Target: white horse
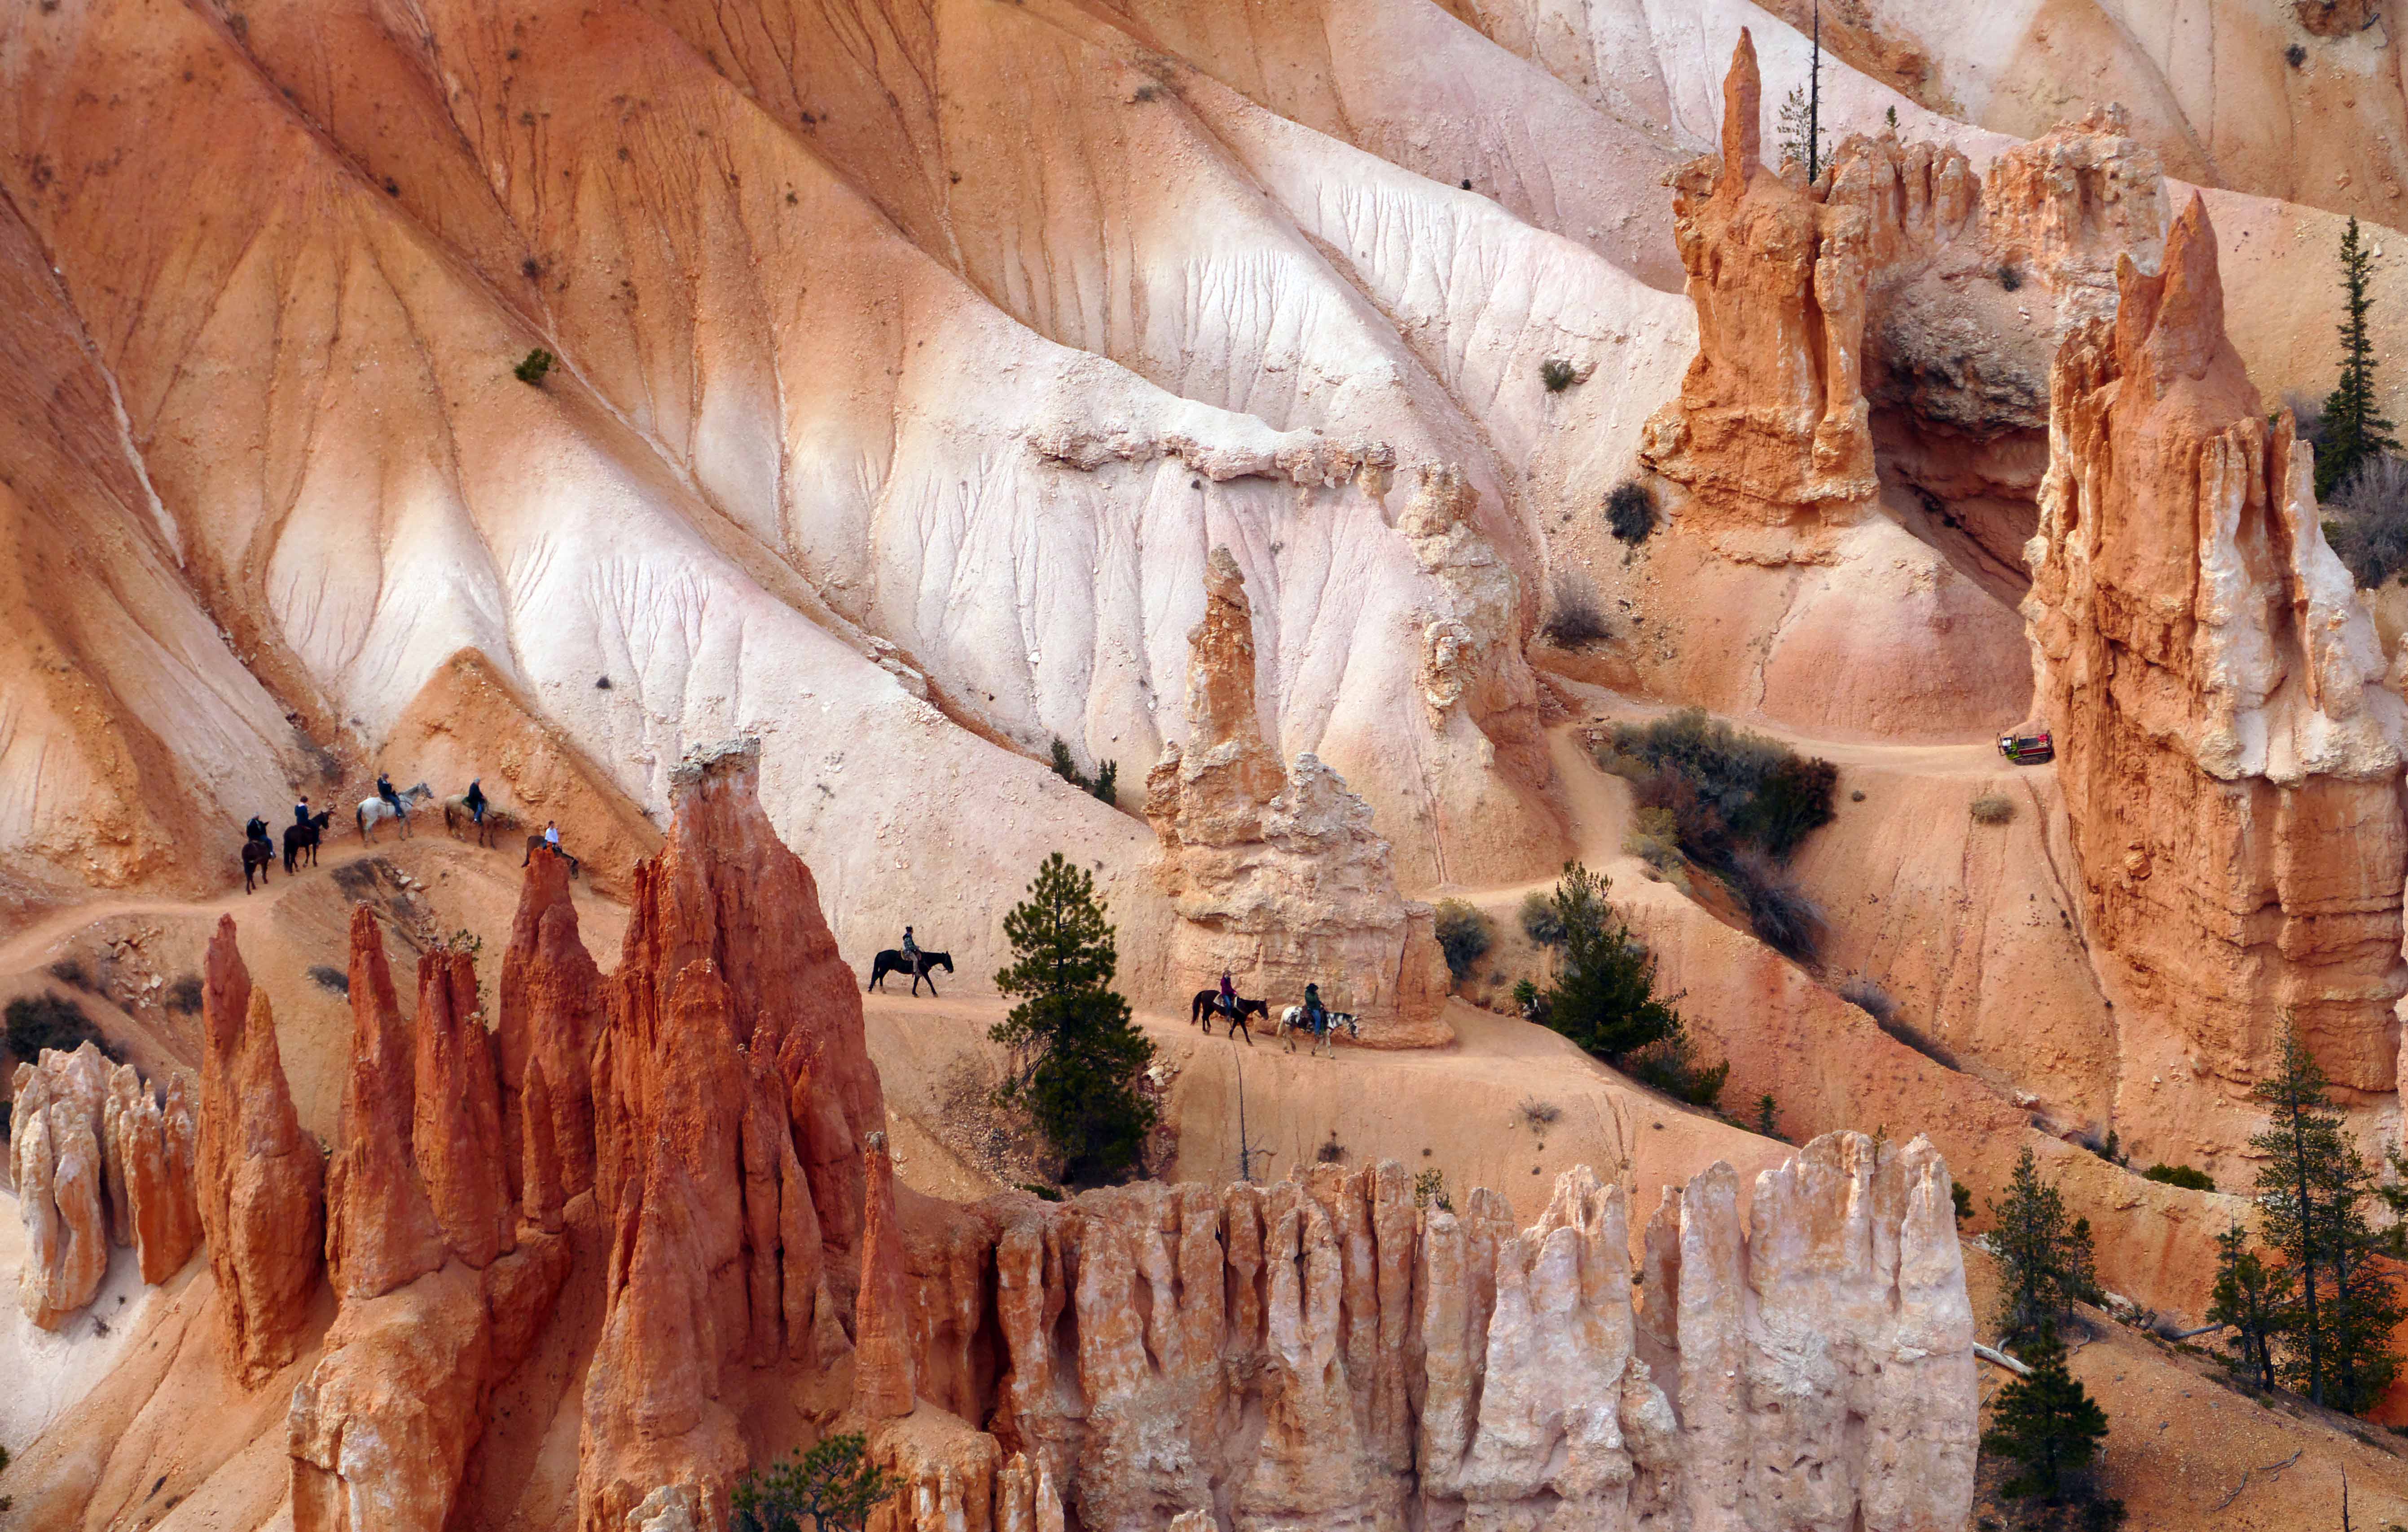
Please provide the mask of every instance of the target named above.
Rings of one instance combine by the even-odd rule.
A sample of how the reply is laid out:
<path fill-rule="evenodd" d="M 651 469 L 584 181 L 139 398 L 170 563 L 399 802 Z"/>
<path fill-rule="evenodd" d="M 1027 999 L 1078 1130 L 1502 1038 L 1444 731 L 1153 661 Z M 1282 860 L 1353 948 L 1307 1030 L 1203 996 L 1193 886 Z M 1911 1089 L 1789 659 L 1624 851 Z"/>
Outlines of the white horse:
<path fill-rule="evenodd" d="M 1315 1039 L 1313 1052 L 1318 1052 L 1325 1042 L 1329 1046 L 1333 1056 L 1335 1034 L 1341 1027 L 1354 1038 L 1359 1042 L 1359 1025 L 1356 1014 L 1326 1009 L 1327 1027 L 1324 1036 Z M 1299 1004 L 1283 1008 L 1274 1036 L 1283 1041 L 1289 1053 L 1295 1051 L 1293 1033 L 1308 1030 L 1304 1007 Z"/>
<path fill-rule="evenodd" d="M 364 841 L 372 843 L 372 829 L 385 820 L 397 820 L 402 834 L 406 838 L 409 834 L 409 805 L 432 799 L 434 795 L 430 787 L 423 781 L 397 794 L 401 804 L 399 810 L 380 797 L 373 796 L 360 801 L 355 813 L 355 820 Z"/>

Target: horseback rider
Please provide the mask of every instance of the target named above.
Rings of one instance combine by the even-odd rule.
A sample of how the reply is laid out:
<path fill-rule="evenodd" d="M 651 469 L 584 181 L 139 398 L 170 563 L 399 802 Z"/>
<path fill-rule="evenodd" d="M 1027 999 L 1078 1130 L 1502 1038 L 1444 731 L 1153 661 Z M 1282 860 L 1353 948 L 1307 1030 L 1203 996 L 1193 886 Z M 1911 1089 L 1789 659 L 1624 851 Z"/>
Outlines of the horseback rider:
<path fill-rule="evenodd" d="M 923 974 L 923 955 L 915 941 L 912 926 L 907 925 L 902 937 L 899 951 L 908 970 L 917 978 Z"/>
<path fill-rule="evenodd" d="M 1218 992 L 1218 1005 L 1225 1014 L 1233 1017 L 1237 1014 L 1237 996 L 1231 974 L 1226 967 L 1219 980 Z"/>
<path fill-rule="evenodd" d="M 1330 1030 L 1329 1014 L 1323 1004 L 1316 982 L 1308 982 L 1303 1002 L 1307 1021 L 1313 1038 L 1313 1051 L 1316 1054 L 1329 1041 Z"/>
<path fill-rule="evenodd" d="M 245 839 L 250 842 L 269 842 L 270 838 L 267 824 L 264 818 L 254 815 L 245 825 Z"/>
<path fill-rule="evenodd" d="M 561 837 L 554 821 L 547 821 L 544 836 L 544 841 L 547 848 L 555 854 L 561 854 L 562 849 Z"/>
<path fill-rule="evenodd" d="M 295 825 L 305 829 L 309 827 L 312 812 L 308 796 L 305 793 L 299 796 L 294 810 L 294 818 Z"/>
<path fill-rule="evenodd" d="M 391 807 L 396 817 L 403 813 L 400 800 L 386 773 L 380 770 L 376 784 L 376 791 L 379 797 Z"/>
<path fill-rule="evenodd" d="M 472 822 L 480 826 L 488 800 L 482 793 L 480 780 L 473 780 L 465 795 L 464 802 L 472 817 Z"/>

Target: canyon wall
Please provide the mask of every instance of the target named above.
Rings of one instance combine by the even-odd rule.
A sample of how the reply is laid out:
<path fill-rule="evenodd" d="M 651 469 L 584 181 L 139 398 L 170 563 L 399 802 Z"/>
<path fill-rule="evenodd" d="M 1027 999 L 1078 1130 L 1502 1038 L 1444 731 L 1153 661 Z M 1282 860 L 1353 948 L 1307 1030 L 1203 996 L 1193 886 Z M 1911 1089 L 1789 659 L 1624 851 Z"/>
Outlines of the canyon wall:
<path fill-rule="evenodd" d="M 1169 972 L 1196 988 L 1210 987 L 1226 968 L 1242 995 L 1268 997 L 1275 1008 L 1302 1001 L 1306 984 L 1317 982 L 1326 1006 L 1362 1017 L 1362 1041 L 1374 1046 L 1419 1046 L 1447 1041 L 1453 1034 L 1439 1015 L 1449 986 L 1429 906 L 1401 898 L 1388 844 L 1373 828 L 1371 808 L 1311 752 L 1285 766 L 1263 734 L 1257 699 L 1255 642 L 1244 576 L 1226 549 L 1216 548 L 1207 565 L 1205 618 L 1189 633 L 1186 746 L 1171 745 L 1147 778 L 1146 811 L 1162 844 L 1159 876 L 1178 918 L 1168 943 Z M 1443 709 L 1462 702 L 1483 666 L 1472 648 L 1442 636 L 1431 640 L 1429 705 Z"/>
<path fill-rule="evenodd" d="M 2400 952 L 2408 832 L 2400 799 L 2403 705 L 2382 685 L 2384 662 L 2372 623 L 2320 529 L 2310 451 L 2286 409 L 2269 417 L 2226 333 L 2216 247 L 2203 204 L 2195 196 L 2171 229 L 2159 275 L 2119 262 L 2116 315 L 2081 326 L 2051 371 L 2050 456 L 2026 604 L 2039 711 L 2051 723 L 2079 861 L 2089 949 L 2133 1001 L 2185 1033 L 2193 1067 L 2237 1082 L 2260 1077 L 2295 1024 L 2336 1083 L 2366 1093 L 2396 1087 L 2396 1002 L 2408 984 Z"/>

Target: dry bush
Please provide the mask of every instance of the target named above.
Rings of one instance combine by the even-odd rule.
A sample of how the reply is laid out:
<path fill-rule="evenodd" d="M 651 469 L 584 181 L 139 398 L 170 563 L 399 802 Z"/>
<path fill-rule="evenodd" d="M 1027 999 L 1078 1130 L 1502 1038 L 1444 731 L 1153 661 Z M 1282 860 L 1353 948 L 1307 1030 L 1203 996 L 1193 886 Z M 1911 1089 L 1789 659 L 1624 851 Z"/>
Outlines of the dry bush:
<path fill-rule="evenodd" d="M 2012 799 L 2000 794 L 1986 793 L 1972 798 L 1970 808 L 1971 816 L 1976 823 L 1986 825 L 2001 825 L 2012 822 L 2015 815 L 2015 805 Z"/>

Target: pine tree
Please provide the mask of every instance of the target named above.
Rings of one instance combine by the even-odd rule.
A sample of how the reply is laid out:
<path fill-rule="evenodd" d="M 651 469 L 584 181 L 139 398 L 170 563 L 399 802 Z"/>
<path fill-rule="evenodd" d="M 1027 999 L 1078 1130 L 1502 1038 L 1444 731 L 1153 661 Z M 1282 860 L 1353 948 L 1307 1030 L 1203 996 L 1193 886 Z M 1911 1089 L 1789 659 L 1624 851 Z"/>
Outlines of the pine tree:
<path fill-rule="evenodd" d="M 2320 502 L 2346 484 L 2367 462 L 2383 451 L 2400 451 L 2400 444 L 2390 434 L 2393 422 L 2380 415 L 2374 382 L 2376 365 L 2368 328 L 2372 253 L 2362 245 L 2357 220 L 2349 219 L 2341 242 L 2340 260 L 2345 295 L 2345 315 L 2338 328 L 2343 353 L 2339 382 L 2323 405 L 2320 449 L 2314 488 Z"/>
<path fill-rule="evenodd" d="M 1155 1118 L 1155 1108 L 1137 1088 L 1137 1080 L 1154 1056 L 1153 1044 L 1131 1024 L 1129 1006 L 1109 987 L 1116 972 L 1115 928 L 1108 923 L 1090 875 L 1054 853 L 1043 864 L 1025 900 L 1007 915 L 1004 928 L 1016 960 L 994 979 L 1002 994 L 1025 998 L 990 1035 L 1025 1059 L 997 1093 L 1005 1102 L 1025 1108 L 1063 1163 L 1063 1180 L 1080 1186 L 1120 1180 L 1138 1164 Z"/>
<path fill-rule="evenodd" d="M 1820 165 L 1819 86 L 1820 60 L 1819 31 L 1819 0 L 1813 0 L 1812 49 L 1807 117 L 1807 179 L 1810 184 L 1819 178 Z"/>
<path fill-rule="evenodd" d="M 2255 1095 L 2272 1109 L 2272 1122 L 2249 1141 L 2265 1158 L 2256 1182 L 2262 1232 L 2299 1282 L 2299 1301 L 2283 1311 L 2277 1372 L 2284 1382 L 2317 1403 L 2356 1412 L 2370 1407 L 2399 1371 L 2399 1359 L 2388 1352 L 2388 1334 L 2403 1314 L 2389 1279 L 2373 1260 L 2381 1242 L 2368 1224 L 2363 1204 L 2375 1192 L 2372 1174 L 2344 1135 L 2343 1119 L 2329 1107 L 2326 1077 L 2295 1032 L 2286 1036 L 2277 1076 L 2258 1085 Z"/>
<path fill-rule="evenodd" d="M 2027 1147 L 2019 1157 L 2005 1198 L 1992 1202 L 1993 1239 L 2000 1267 L 1999 1326 L 2003 1339 L 2051 1336 L 2071 1314 L 2075 1302 L 2095 1300 L 2098 1293 L 2093 1266 L 2092 1240 L 2086 1220 L 2068 1221 L 2061 1193 L 2040 1177 L 2034 1153 Z"/>
<path fill-rule="evenodd" d="M 2000 1486 L 2005 1494 L 2021 1498 L 2039 1497 L 2051 1504 L 2062 1503 L 2079 1484 L 2078 1476 L 2094 1463 L 2108 1434 L 2107 1416 L 2068 1370 L 2064 1348 L 2052 1333 L 2044 1332 L 2024 1350 L 2023 1358 L 2032 1371 L 2001 1389 L 1995 1403 L 1992 1426 L 1982 1435 L 1981 1451 L 2014 1460 L 2022 1470 Z"/>
<path fill-rule="evenodd" d="M 1544 997 L 1545 1024 L 1590 1052 L 1613 1061 L 1649 1044 L 1679 1035 L 1683 1026 L 1675 1010 L 1654 995 L 1655 958 L 1634 939 L 1606 899 L 1609 879 L 1569 862 L 1553 899 L 1564 933 L 1560 974 Z"/>
<path fill-rule="evenodd" d="M 2236 1222 L 2218 1239 L 2218 1270 L 2206 1320 L 2229 1325 L 2235 1367 L 2261 1388 L 2272 1389 L 2277 1382 L 2272 1349 L 2273 1341 L 2282 1332 L 2296 1297 L 2296 1276 L 2286 1267 L 2268 1266 L 2250 1246 L 2245 1230 Z"/>
<path fill-rule="evenodd" d="M 895 1496 L 904 1482 L 868 1459 L 865 1436 L 850 1433 L 827 1438 L 800 1456 L 792 1454 L 767 1469 L 744 1474 L 731 1494 L 732 1524 L 738 1532 L 805 1532 L 804 1519 L 809 1517 L 810 1532 L 860 1532 L 873 1511 Z"/>

